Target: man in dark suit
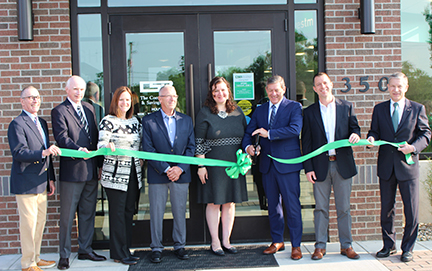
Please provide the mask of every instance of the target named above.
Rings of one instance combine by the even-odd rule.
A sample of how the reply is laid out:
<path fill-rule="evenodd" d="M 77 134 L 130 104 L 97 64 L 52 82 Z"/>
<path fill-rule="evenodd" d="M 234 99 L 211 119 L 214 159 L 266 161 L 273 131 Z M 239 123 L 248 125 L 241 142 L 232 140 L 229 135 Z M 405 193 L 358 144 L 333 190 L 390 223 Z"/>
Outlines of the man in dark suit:
<path fill-rule="evenodd" d="M 23 112 L 10 123 L 8 129 L 8 140 L 13 160 L 10 179 L 10 191 L 15 194 L 19 213 L 21 250 L 22 254 L 21 262 L 22 270 L 29 271 L 34 271 L 55 266 L 55 261 L 47 261 L 40 258 L 40 251 L 46 219 L 47 207 L 47 196 L 53 195 L 55 188 L 54 182 L 55 177 L 51 155 L 58 155 L 61 153 L 58 147 L 54 145 L 49 146 L 49 138 L 48 129 L 46 121 L 37 116 L 41 102 L 40 96 L 38 90 L 32 86 L 24 88 L 20 97 Z"/>
<path fill-rule="evenodd" d="M 383 140 L 397 143 L 406 141 L 407 143 L 397 148 L 390 145 L 383 145 L 379 147 L 377 167 L 377 174 L 379 178 L 381 199 L 381 224 L 384 247 L 375 255 L 380 258 L 386 257 L 397 252 L 395 247 L 396 239 L 396 234 L 394 226 L 395 212 L 395 202 L 396 190 L 398 185 L 404 207 L 405 225 L 401 247 L 402 251 L 401 261 L 406 262 L 412 261 L 413 257 L 412 252 L 418 234 L 419 190 L 419 153 L 428 146 L 431 136 L 431 132 L 426 114 L 425 107 L 418 103 L 406 99 L 405 94 L 409 88 L 407 75 L 401 73 L 397 73 L 390 76 L 387 86 L 391 99 L 374 106 L 371 125 L 368 135 L 368 140 L 372 143 L 376 140 Z M 409 154 L 415 163 L 411 165 L 407 164 L 405 154 Z"/>
<path fill-rule="evenodd" d="M 316 240 L 314 252 L 312 256 L 312 260 L 320 260 L 326 253 L 326 245 L 328 238 L 329 208 L 330 194 L 333 187 L 337 216 L 341 253 L 351 259 L 357 259 L 361 257 L 352 249 L 352 243 L 350 205 L 350 199 L 352 183 L 352 177 L 357 174 L 357 171 L 351 146 L 326 152 L 307 160 L 303 163 L 307 179 L 313 184 L 313 188 L 315 201 L 314 220 Z M 350 102 L 335 98 L 332 93 L 333 84 L 326 73 L 320 72 L 313 77 L 314 84 L 313 89 L 318 95 L 319 101 L 304 109 L 303 116 L 302 145 L 303 156 L 308 154 L 324 145 L 338 140 L 347 139 L 352 143 L 357 143 L 360 139 L 360 130 L 353 106 Z"/>
<path fill-rule="evenodd" d="M 97 255 L 91 248 L 94 230 L 94 225 L 97 194 L 97 181 L 98 177 L 97 166 L 97 158 L 86 159 L 82 159 L 67 157 L 60 157 L 60 238 L 59 242 L 60 258 L 58 265 L 58 269 L 64 270 L 69 268 L 69 258 L 71 251 L 71 236 L 72 226 L 76 210 L 78 213 L 78 230 L 79 234 L 78 241 L 79 246 L 78 255 L 78 259 L 83 260 L 87 259 L 95 261 L 107 260 L 104 256 Z M 67 82 L 66 87 L 67 99 L 62 103 L 54 108 L 51 113 L 54 137 L 59 147 L 83 151 L 87 153 L 97 149 L 98 133 L 94 109 L 90 104 L 81 101 L 83 97 L 86 86 L 85 80 L 78 76 L 71 76 Z"/>
<path fill-rule="evenodd" d="M 290 233 L 292 248 L 291 258 L 297 260 L 302 258 L 300 246 L 302 234 L 302 226 L 301 207 L 299 199 L 300 193 L 300 179 L 299 174 L 302 167 L 302 163 L 289 165 L 277 162 L 268 157 L 268 155 L 284 159 L 300 157 L 299 135 L 302 128 L 302 107 L 300 103 L 286 99 L 284 95 L 286 91 L 285 82 L 281 76 L 276 75 L 267 80 L 266 92 L 270 101 L 257 108 L 254 113 L 250 122 L 247 127 L 242 143 L 243 147 L 247 152 L 251 156 L 255 155 L 255 149 L 253 145 L 253 138 L 256 134 L 261 136 L 260 144 L 261 146 L 260 153 L 257 149 L 260 160 L 260 171 L 263 175 L 263 184 L 266 195 L 268 199 L 268 208 L 272 240 L 272 244 L 262 253 L 267 254 L 273 254 L 279 250 L 285 250 L 283 235 L 284 231 L 284 218 L 281 198 L 283 199 L 287 215 L 287 222 Z"/>
<path fill-rule="evenodd" d="M 163 238 L 162 234 L 163 230 L 163 219 L 169 189 L 172 213 L 174 221 L 173 228 L 174 253 L 179 259 L 186 260 L 189 258 L 187 251 L 184 249 L 186 241 L 186 221 L 185 217 L 188 191 L 189 184 L 191 180 L 190 164 L 187 164 L 148 160 L 147 178 L 149 185 L 151 236 L 152 241 L 150 246 L 152 250 L 150 262 L 157 263 L 161 262 L 161 254 L 164 247 L 162 243 Z M 142 121 L 143 129 L 143 134 L 142 147 L 143 151 L 188 156 L 193 157 L 195 152 L 195 141 L 192 120 L 189 116 L 180 113 L 175 110 L 178 96 L 174 87 L 166 85 L 160 89 L 158 98 L 161 105 L 161 109 L 144 117 Z"/>

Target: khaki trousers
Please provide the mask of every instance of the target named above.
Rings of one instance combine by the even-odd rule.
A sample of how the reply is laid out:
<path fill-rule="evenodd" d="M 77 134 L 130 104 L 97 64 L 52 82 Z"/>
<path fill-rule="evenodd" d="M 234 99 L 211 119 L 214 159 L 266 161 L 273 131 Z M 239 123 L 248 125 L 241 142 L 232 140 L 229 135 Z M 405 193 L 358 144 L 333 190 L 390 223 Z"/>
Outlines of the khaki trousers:
<path fill-rule="evenodd" d="M 46 220 L 47 206 L 47 194 L 45 190 L 42 194 L 21 194 L 16 196 L 19 214 L 19 225 L 22 256 L 21 263 L 22 269 L 37 265 L 40 260 L 40 253 L 42 238 Z"/>

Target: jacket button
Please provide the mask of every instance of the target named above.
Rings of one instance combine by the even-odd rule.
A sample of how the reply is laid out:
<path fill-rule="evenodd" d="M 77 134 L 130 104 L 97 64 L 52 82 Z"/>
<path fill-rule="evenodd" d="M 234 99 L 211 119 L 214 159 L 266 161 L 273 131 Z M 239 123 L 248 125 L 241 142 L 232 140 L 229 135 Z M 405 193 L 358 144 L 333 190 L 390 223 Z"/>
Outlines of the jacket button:
<path fill-rule="evenodd" d="M 47 168 L 45 168 L 45 171 L 47 171 Z"/>

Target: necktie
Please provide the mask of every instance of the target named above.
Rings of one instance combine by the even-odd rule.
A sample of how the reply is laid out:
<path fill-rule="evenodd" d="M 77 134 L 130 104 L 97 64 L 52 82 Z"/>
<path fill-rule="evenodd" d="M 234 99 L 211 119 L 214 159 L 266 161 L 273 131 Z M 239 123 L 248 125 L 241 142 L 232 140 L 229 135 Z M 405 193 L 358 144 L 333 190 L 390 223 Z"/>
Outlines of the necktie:
<path fill-rule="evenodd" d="M 393 106 L 394 104 L 394 110 L 392 116 L 392 121 L 395 133 L 398 127 L 399 117 L 398 103 L 394 103 Z"/>
<path fill-rule="evenodd" d="M 78 106 L 77 109 L 78 114 L 80 118 L 81 123 L 84 127 L 84 128 L 88 135 L 89 134 L 89 130 L 87 122 L 85 118 L 84 117 L 83 113 L 81 109 L 81 106 Z"/>
<path fill-rule="evenodd" d="M 34 120 L 34 122 L 44 142 L 45 148 L 46 146 L 45 139 L 45 135 L 40 124 L 38 120 L 38 117 L 35 117 Z"/>
<path fill-rule="evenodd" d="M 276 106 L 275 105 L 271 105 L 273 106 L 270 108 L 272 108 L 271 113 L 269 124 L 269 129 L 271 129 L 274 121 L 275 117 Z"/>

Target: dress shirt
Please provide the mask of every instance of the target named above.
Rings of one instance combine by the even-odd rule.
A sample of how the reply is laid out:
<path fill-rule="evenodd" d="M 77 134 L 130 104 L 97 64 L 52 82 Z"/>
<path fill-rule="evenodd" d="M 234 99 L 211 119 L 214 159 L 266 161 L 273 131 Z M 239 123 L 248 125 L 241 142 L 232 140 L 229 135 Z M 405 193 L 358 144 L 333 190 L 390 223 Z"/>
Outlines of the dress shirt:
<path fill-rule="evenodd" d="M 333 101 L 326 106 L 319 102 L 321 115 L 323 122 L 324 128 L 326 133 L 327 143 L 329 143 L 334 142 L 335 138 L 336 115 L 336 107 L 335 100 L 333 97 Z M 329 155 L 335 155 L 336 153 L 335 149 L 329 150 Z"/>
<path fill-rule="evenodd" d="M 164 122 L 166 128 L 169 136 L 171 146 L 173 147 L 174 145 L 175 136 L 176 132 L 176 122 L 175 118 L 176 114 L 175 110 L 174 113 L 172 116 L 168 116 L 162 109 L 160 109 Z M 165 174 L 170 167 L 168 167 L 164 170 Z M 183 173 L 183 170 L 184 169 L 180 168 L 182 171 Z"/>

